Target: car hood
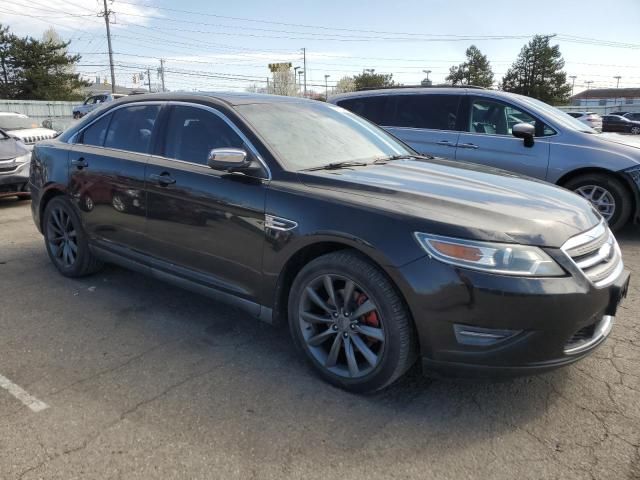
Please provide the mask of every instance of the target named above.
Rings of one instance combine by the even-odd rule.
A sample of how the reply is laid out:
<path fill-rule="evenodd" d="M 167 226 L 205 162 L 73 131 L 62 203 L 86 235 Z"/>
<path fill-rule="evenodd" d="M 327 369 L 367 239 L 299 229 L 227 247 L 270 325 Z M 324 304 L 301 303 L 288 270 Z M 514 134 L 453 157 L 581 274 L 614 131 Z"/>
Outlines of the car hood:
<path fill-rule="evenodd" d="M 622 145 L 626 147 L 631 147 L 636 149 L 640 149 L 640 135 L 623 135 L 616 133 L 602 133 L 595 136 L 597 140 L 606 144 L 611 144 Z M 639 124 L 640 122 L 635 122 Z M 636 153 L 640 154 L 640 152 Z"/>
<path fill-rule="evenodd" d="M 27 145 L 32 145 L 39 141 L 54 138 L 57 136 L 57 132 L 55 130 L 44 128 L 32 128 L 30 129 L 26 129 L 6 130 L 9 134 L 18 138 Z"/>
<path fill-rule="evenodd" d="M 0 161 L 12 160 L 28 153 L 28 151 L 22 146 L 13 138 L 7 139 L 0 139 Z"/>
<path fill-rule="evenodd" d="M 428 160 L 398 160 L 384 164 L 336 170 L 325 170 L 300 172 L 300 180 L 307 186 L 324 189 L 343 201 L 360 204 L 366 208 L 374 208 L 405 217 L 416 229 L 430 233 L 489 241 L 500 241 L 559 248 L 568 238 L 591 228 L 600 221 L 600 217 L 586 200 L 571 192 L 547 183 L 499 170 L 468 163 L 440 159 Z"/>

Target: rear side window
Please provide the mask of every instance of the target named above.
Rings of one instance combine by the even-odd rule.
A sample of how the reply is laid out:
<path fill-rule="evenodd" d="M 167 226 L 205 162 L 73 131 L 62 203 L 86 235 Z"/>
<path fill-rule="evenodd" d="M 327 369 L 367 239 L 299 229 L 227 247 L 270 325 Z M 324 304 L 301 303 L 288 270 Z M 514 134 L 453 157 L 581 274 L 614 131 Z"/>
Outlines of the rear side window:
<path fill-rule="evenodd" d="M 393 120 L 389 125 L 400 127 L 423 128 L 427 129 L 448 130 L 456 130 L 458 111 L 461 95 L 454 95 L 426 94 L 428 95 L 400 95 L 392 97 L 396 99 L 395 110 L 395 114 Z"/>
<path fill-rule="evenodd" d="M 131 106 L 119 109 L 113 113 L 113 119 L 109 127 L 104 147 L 140 153 L 148 153 L 150 149 L 150 144 L 157 116 L 160 109 L 160 105 L 140 105 L 136 106 Z"/>
<path fill-rule="evenodd" d="M 112 115 L 110 114 L 102 117 L 84 130 L 80 143 L 87 145 L 99 146 L 103 146 L 106 136 L 107 129 Z"/>
<path fill-rule="evenodd" d="M 224 120 L 214 113 L 199 108 L 184 106 L 174 106 L 171 110 L 167 127 L 164 157 L 206 165 L 210 150 L 218 148 L 245 148 L 243 140 Z"/>
<path fill-rule="evenodd" d="M 389 119 L 386 114 L 388 99 L 390 97 L 384 96 L 376 96 L 372 97 L 358 97 L 337 102 L 337 105 L 365 118 L 379 125 L 390 125 Z"/>

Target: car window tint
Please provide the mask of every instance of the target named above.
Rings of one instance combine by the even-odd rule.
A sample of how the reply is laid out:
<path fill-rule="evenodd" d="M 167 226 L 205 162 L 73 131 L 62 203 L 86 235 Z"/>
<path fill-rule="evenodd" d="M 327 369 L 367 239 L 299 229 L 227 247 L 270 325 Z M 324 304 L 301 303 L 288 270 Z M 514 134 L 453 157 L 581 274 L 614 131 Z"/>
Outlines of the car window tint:
<path fill-rule="evenodd" d="M 244 142 L 234 130 L 221 118 L 215 114 L 199 108 L 183 106 L 174 106 L 170 113 L 167 129 L 165 149 L 165 157 L 206 165 L 210 150 L 218 148 L 244 148 Z"/>
<path fill-rule="evenodd" d="M 102 117 L 87 128 L 85 129 L 80 143 L 88 145 L 103 146 L 106 135 L 107 128 L 108 128 L 111 116 L 110 114 Z"/>
<path fill-rule="evenodd" d="M 148 153 L 150 148 L 150 143 L 157 115 L 160 109 L 160 105 L 140 105 L 138 106 L 132 106 L 119 109 L 113 114 L 113 119 L 109 127 L 105 143 L 105 147 L 140 153 Z"/>
<path fill-rule="evenodd" d="M 421 128 L 443 130 L 456 130 L 458 108 L 461 96 L 457 95 L 426 94 L 428 95 L 400 95 L 396 96 L 395 115 L 391 125 L 401 127 Z"/>
<path fill-rule="evenodd" d="M 473 101 L 470 114 L 469 131 L 475 133 L 479 133 L 491 135 L 511 135 L 513 126 L 519 123 L 527 123 L 536 126 L 536 119 L 527 113 L 520 110 L 513 106 L 488 100 L 481 99 L 477 99 Z M 553 130 L 548 127 L 547 134 L 552 134 Z"/>
<path fill-rule="evenodd" d="M 390 120 L 386 114 L 386 106 L 389 98 L 385 96 L 375 96 L 373 97 L 360 97 L 344 100 L 337 102 L 337 105 L 365 118 L 379 125 L 390 125 Z"/>

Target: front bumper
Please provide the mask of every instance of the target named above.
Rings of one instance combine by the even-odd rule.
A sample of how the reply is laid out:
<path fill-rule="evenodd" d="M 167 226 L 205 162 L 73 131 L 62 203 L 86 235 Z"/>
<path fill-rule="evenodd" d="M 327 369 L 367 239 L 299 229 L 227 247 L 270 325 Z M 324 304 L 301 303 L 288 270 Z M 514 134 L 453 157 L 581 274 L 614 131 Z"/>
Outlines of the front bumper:
<path fill-rule="evenodd" d="M 28 188 L 29 172 L 30 167 L 29 162 L 22 164 L 18 164 L 15 170 L 9 170 L 5 172 L 0 172 L 0 197 L 4 196 L 25 195 L 29 195 L 30 193 Z"/>
<path fill-rule="evenodd" d="M 596 288 L 585 278 L 574 275 L 554 278 L 527 278 L 503 276 L 455 268 L 425 257 L 392 272 L 392 277 L 401 288 L 415 321 L 425 373 L 431 375 L 486 377 L 540 373 L 572 363 L 586 356 L 606 340 L 612 326 L 617 307 L 626 294 L 630 272 L 624 270 L 612 284 L 604 288 Z"/>

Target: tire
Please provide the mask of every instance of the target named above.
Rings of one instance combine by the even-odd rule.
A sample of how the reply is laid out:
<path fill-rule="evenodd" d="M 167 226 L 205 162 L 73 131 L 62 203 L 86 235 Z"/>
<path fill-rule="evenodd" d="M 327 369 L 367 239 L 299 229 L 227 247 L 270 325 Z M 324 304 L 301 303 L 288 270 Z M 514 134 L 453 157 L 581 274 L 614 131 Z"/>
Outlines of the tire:
<path fill-rule="evenodd" d="M 640 127 L 636 126 L 635 126 L 631 128 L 630 131 L 632 134 L 636 135 L 640 134 Z"/>
<path fill-rule="evenodd" d="M 68 277 L 82 277 L 96 272 L 102 268 L 103 263 L 93 255 L 89 248 L 87 236 L 84 231 L 79 217 L 69 200 L 61 196 L 53 198 L 47 205 L 43 217 L 43 230 L 46 248 L 51 261 L 61 274 Z"/>
<path fill-rule="evenodd" d="M 633 200 L 630 193 L 622 182 L 618 179 L 611 175 L 598 173 L 590 173 L 573 178 L 564 184 L 565 188 L 569 189 L 591 201 L 589 197 L 590 187 L 596 187 L 604 190 L 608 192 L 612 198 L 614 203 L 614 209 L 613 214 L 608 219 L 606 214 L 602 214 L 608 221 L 610 228 L 615 231 L 623 227 L 628 221 L 632 212 L 632 206 Z M 602 207 L 594 203 L 594 207 L 602 213 Z M 597 201 L 597 190 L 595 196 Z"/>
<path fill-rule="evenodd" d="M 416 360 L 417 341 L 413 323 L 407 307 L 394 286 L 381 269 L 354 250 L 343 250 L 318 257 L 307 264 L 296 277 L 291 287 L 288 304 L 289 327 L 295 344 L 320 376 L 332 384 L 349 391 L 359 393 L 373 392 L 389 385 L 405 373 Z M 353 282 L 349 304 L 344 306 L 344 292 L 349 288 L 347 282 Z M 313 300 L 308 290 L 314 291 L 329 310 L 323 308 Z M 334 293 L 332 298 L 325 284 L 328 277 Z M 347 313 L 336 314 L 335 310 L 342 310 Z M 367 313 L 356 317 L 358 311 Z M 323 343 L 317 343 L 316 338 L 321 338 Z M 352 370 L 354 361 L 357 367 Z"/>

